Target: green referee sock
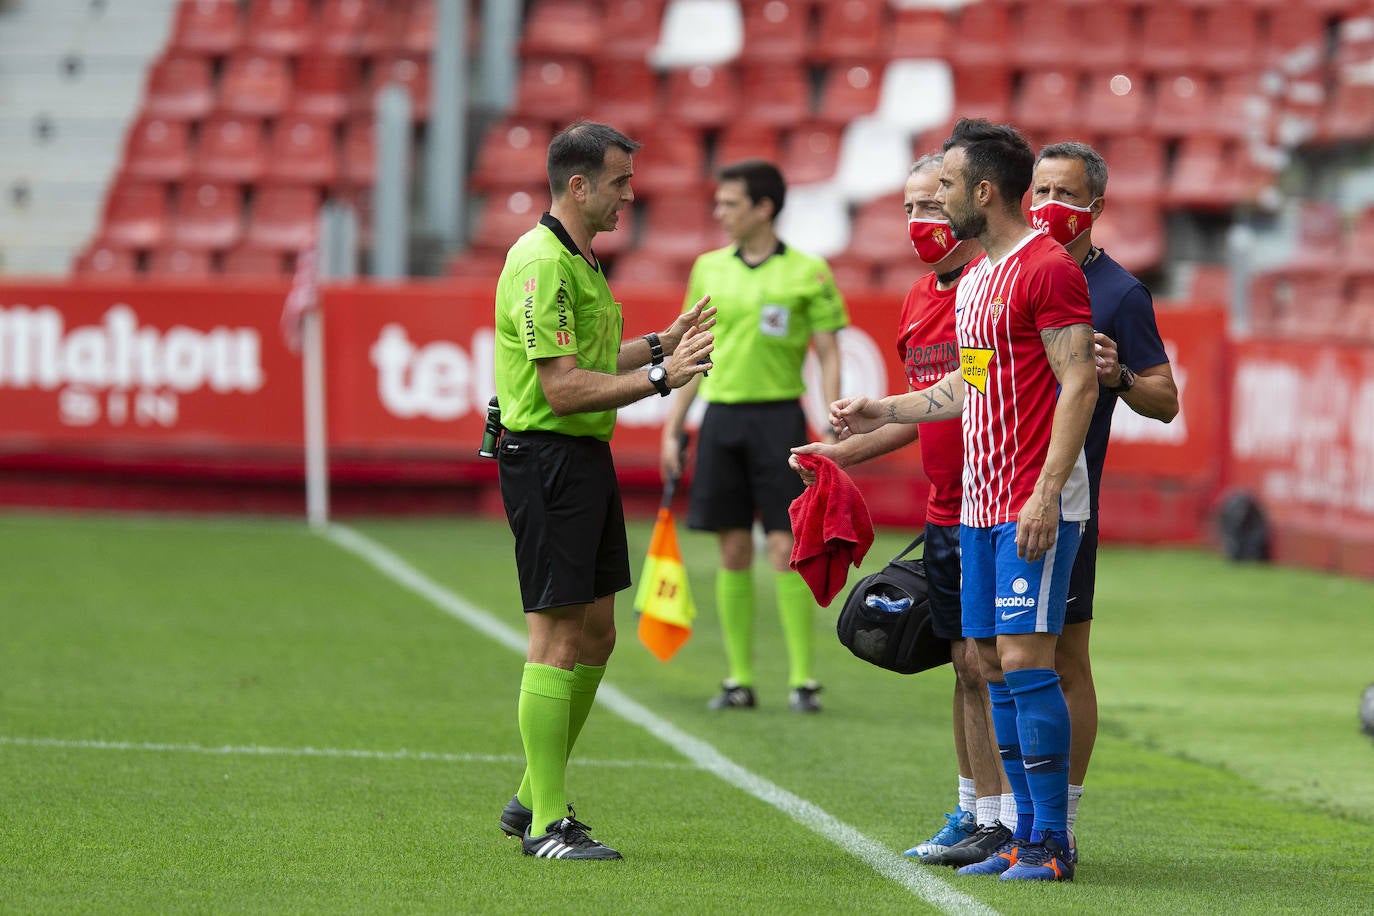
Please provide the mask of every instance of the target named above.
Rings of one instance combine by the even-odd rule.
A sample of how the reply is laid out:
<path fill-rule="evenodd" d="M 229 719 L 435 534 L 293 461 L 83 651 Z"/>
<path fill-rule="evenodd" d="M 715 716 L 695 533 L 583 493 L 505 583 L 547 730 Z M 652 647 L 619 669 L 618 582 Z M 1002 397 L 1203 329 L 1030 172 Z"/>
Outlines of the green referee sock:
<path fill-rule="evenodd" d="M 574 666 L 568 728 L 567 754 L 565 759 L 570 758 L 572 750 L 593 705 L 597 690 L 606 670 L 606 666 L 590 666 L 579 663 Z M 527 765 L 516 798 L 527 808 L 531 807 L 532 795 L 530 785 L 530 771 Z"/>
<path fill-rule="evenodd" d="M 789 687 L 794 688 L 805 685 L 812 680 L 813 636 L 813 622 L 816 606 L 812 592 L 800 575 L 793 570 L 776 573 L 776 597 L 784 636 L 789 656 Z"/>
<path fill-rule="evenodd" d="M 716 573 L 715 596 L 730 671 L 729 678 L 741 686 L 752 686 L 754 682 L 753 659 L 754 619 L 754 598 L 751 570 L 720 570 Z"/>
<path fill-rule="evenodd" d="M 534 836 L 542 835 L 547 825 L 562 818 L 566 813 L 565 775 L 574 673 L 560 668 L 527 662 L 522 678 L 518 714 L 520 732 L 525 751 L 530 784 L 529 792 L 533 817 L 530 833 Z"/>

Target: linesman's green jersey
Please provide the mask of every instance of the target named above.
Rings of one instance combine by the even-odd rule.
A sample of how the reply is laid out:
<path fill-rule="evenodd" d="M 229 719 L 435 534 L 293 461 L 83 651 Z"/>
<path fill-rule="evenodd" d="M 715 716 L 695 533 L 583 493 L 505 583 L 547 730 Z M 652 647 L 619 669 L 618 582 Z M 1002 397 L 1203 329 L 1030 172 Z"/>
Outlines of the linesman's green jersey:
<path fill-rule="evenodd" d="M 510 249 L 498 282 L 495 300 L 494 370 L 503 426 L 512 431 L 546 431 L 610 441 L 617 411 L 609 410 L 556 416 L 550 407 L 538 378 L 536 359 L 575 354 L 578 368 L 615 375 L 623 328 L 620 304 L 614 300 L 602 271 L 584 259 L 560 222 L 546 212 L 538 225 L 520 237 Z"/>
<path fill-rule="evenodd" d="M 699 255 L 691 271 L 684 310 L 690 308 L 702 295 L 711 294 L 711 304 L 717 308 L 712 370 L 700 383 L 699 396 L 711 403 L 752 403 L 797 399 L 805 389 L 801 371 L 812 333 L 835 331 L 849 324 L 846 308 L 826 261 L 780 243 L 777 251 L 754 268 L 745 263 L 734 245 Z"/>

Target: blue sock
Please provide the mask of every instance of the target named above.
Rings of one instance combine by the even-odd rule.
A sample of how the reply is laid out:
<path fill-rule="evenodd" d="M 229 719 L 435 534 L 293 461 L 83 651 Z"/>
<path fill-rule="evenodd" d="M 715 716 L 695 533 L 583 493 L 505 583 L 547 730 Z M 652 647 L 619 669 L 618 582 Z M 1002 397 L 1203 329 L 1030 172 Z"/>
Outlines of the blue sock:
<path fill-rule="evenodd" d="M 1034 804 L 1034 834 L 1032 841 L 1046 833 L 1067 831 L 1068 770 L 1070 743 L 1070 722 L 1058 675 L 1053 669 L 1025 669 L 1004 673 L 1015 704 L 1025 775 Z"/>
<path fill-rule="evenodd" d="M 1008 683 L 988 681 L 994 730 L 1004 770 L 1008 778 L 1017 807 L 1017 823 L 1014 837 L 1021 840 L 1029 840 L 1034 818 L 1034 809 L 1022 758 L 1022 751 L 1017 725 L 1017 709 Z"/>

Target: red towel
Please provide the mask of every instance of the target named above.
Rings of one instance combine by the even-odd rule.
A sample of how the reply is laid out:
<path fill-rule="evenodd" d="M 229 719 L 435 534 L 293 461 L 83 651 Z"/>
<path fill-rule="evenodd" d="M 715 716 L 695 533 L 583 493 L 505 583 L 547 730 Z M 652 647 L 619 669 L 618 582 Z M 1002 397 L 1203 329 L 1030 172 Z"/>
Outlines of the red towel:
<path fill-rule="evenodd" d="M 816 483 L 808 488 L 790 505 L 789 513 L 795 541 L 789 565 L 800 574 L 822 606 L 828 606 L 845 585 L 849 564 L 858 567 L 874 539 L 874 529 L 862 495 L 850 477 L 830 459 L 816 455 L 797 455 L 798 462 L 816 473 Z"/>

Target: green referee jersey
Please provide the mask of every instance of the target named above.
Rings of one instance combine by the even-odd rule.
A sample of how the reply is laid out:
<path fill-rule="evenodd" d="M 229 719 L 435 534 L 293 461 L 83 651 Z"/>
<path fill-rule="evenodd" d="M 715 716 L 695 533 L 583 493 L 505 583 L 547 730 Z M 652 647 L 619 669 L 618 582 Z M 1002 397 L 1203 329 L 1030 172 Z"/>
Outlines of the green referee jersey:
<path fill-rule="evenodd" d="M 510 249 L 498 282 L 495 300 L 495 378 L 503 425 L 511 431 L 546 431 L 610 441 L 617 413 L 611 410 L 556 416 L 548 403 L 538 377 L 535 359 L 575 355 L 578 368 L 615 375 L 623 327 L 620 303 L 614 301 L 602 271 L 585 260 L 560 222 L 546 212 L 538 225 L 520 237 Z"/>
<path fill-rule="evenodd" d="M 717 308 L 712 370 L 700 383 L 699 396 L 712 403 L 742 403 L 792 400 L 803 394 L 802 368 L 812 333 L 835 331 L 849 324 L 846 308 L 826 261 L 779 243 L 777 251 L 755 267 L 747 265 L 734 245 L 699 255 L 691 271 L 685 308 L 690 308 L 702 295 L 711 294 L 711 304 Z"/>

